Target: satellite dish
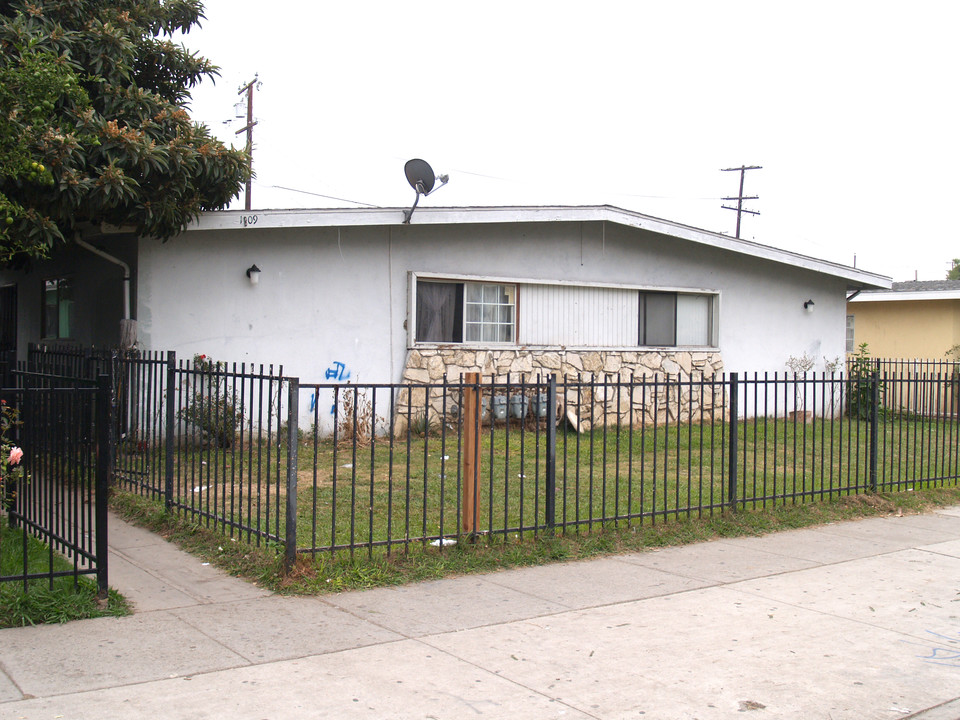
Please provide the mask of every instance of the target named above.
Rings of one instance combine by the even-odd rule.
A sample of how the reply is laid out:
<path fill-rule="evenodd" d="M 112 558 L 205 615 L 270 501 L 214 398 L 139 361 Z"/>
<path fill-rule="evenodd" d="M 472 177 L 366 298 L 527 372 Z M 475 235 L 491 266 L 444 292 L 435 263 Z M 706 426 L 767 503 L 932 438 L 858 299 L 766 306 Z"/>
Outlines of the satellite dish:
<path fill-rule="evenodd" d="M 405 163 L 404 170 L 407 181 L 416 192 L 416 196 L 413 206 L 408 210 L 404 211 L 404 224 L 409 224 L 413 213 L 417 206 L 421 195 L 429 195 L 436 189 L 435 184 L 439 178 L 442 188 L 449 180 L 449 176 L 445 174 L 437 177 L 429 164 L 421 159 L 411 159 Z"/>
<path fill-rule="evenodd" d="M 418 194 L 429 195 L 432 191 L 435 184 L 436 177 L 430 165 L 425 161 L 421 159 L 411 159 L 405 163 L 404 170 L 405 175 L 408 182 Z"/>

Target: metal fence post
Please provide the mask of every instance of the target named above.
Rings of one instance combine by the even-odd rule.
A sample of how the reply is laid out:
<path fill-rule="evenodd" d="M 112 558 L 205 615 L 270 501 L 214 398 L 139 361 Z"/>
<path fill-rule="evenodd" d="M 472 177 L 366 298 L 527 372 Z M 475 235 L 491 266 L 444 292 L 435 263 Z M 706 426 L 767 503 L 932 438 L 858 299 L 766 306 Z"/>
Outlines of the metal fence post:
<path fill-rule="evenodd" d="M 299 378 L 288 378 L 287 449 L 288 454 L 287 461 L 285 547 L 285 567 L 287 571 L 291 570 L 295 564 L 297 552 L 297 500 L 299 435 L 298 430 L 299 398 Z"/>
<path fill-rule="evenodd" d="M 174 351 L 168 351 L 166 359 L 166 384 L 164 442 L 165 455 L 164 462 L 164 494 L 165 506 L 168 511 L 172 508 L 173 502 L 174 468 L 175 419 L 176 381 L 176 355 Z"/>
<path fill-rule="evenodd" d="M 463 439 L 464 447 L 463 458 L 462 519 L 461 530 L 463 534 L 472 537 L 476 534 L 477 513 L 477 490 L 478 486 L 481 421 L 481 408 L 479 387 L 480 377 L 479 373 L 466 373 L 464 377 L 463 394 Z"/>
<path fill-rule="evenodd" d="M 876 363 L 876 367 L 871 376 L 871 394 L 869 450 L 869 489 L 873 492 L 877 492 L 878 440 L 878 427 L 880 395 L 879 391 L 880 359 Z"/>
<path fill-rule="evenodd" d="M 97 461 L 95 483 L 95 517 L 97 581 L 100 598 L 106 598 L 108 590 L 108 520 L 107 506 L 109 479 L 111 463 L 111 434 L 110 430 L 112 423 L 111 402 L 112 388 L 111 377 L 107 374 L 100 374 L 97 379 L 96 410 L 97 434 Z"/>
<path fill-rule="evenodd" d="M 738 372 L 732 372 L 729 376 L 729 424 L 728 447 L 728 476 L 727 480 L 728 504 L 732 510 L 736 510 L 737 494 L 738 454 L 738 414 L 739 410 L 738 387 Z"/>
<path fill-rule="evenodd" d="M 118 416 L 119 400 L 115 383 L 115 375 L 116 369 L 112 362 L 105 363 L 104 372 L 107 376 L 108 382 L 109 424 L 107 428 L 108 437 L 107 454 L 107 482 L 111 485 L 115 484 L 115 465 L 118 454 L 118 429 L 115 425 L 115 421 Z M 100 372 L 96 374 L 99 383 Z"/>
<path fill-rule="evenodd" d="M 555 527 L 556 462 L 556 395 L 557 389 L 556 374 L 550 374 L 547 392 L 546 425 L 546 473 L 545 477 L 546 485 L 545 510 L 547 527 L 551 529 Z"/>

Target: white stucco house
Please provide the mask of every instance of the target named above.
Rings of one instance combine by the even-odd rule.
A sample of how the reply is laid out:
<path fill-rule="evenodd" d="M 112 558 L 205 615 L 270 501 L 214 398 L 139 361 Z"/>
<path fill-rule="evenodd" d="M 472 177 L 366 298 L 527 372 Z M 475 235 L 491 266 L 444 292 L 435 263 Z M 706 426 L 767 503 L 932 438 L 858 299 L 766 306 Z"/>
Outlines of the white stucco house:
<path fill-rule="evenodd" d="M 50 260 L 0 273 L 0 317 L 7 318 L 3 333 L 22 360 L 31 341 L 107 346 L 119 343 L 125 291 L 124 274 L 129 274 L 130 313 L 137 322 L 137 345 L 146 350 L 175 350 L 180 358 L 202 353 L 220 361 L 282 364 L 285 373 L 307 382 L 433 380 L 468 370 L 496 373 L 656 372 L 785 371 L 787 358 L 807 353 L 821 370 L 825 361 L 845 354 L 846 295 L 856 290 L 891 287 L 890 278 L 609 206 L 563 207 L 421 208 L 403 225 L 404 209 L 343 209 L 232 211 L 205 214 L 184 233 L 166 242 L 116 233 L 93 233 L 85 238 L 99 253 L 71 244 Z M 261 272 L 255 285 L 247 273 L 254 264 Z"/>

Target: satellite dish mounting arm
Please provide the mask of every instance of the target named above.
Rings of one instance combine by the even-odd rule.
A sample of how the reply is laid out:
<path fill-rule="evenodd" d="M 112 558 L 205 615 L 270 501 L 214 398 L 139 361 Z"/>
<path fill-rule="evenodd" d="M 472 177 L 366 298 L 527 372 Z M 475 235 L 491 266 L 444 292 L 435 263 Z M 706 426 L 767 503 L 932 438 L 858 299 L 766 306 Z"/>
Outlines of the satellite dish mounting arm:
<path fill-rule="evenodd" d="M 420 159 L 412 159 L 405 164 L 404 171 L 408 182 L 417 194 L 413 206 L 404 212 L 403 224 L 409 224 L 413 214 L 418 204 L 420 195 L 426 196 L 430 194 L 436 189 L 435 182 L 440 179 L 440 188 L 449 181 L 449 176 L 445 174 L 437 177 L 428 163 Z"/>
<path fill-rule="evenodd" d="M 410 209 L 404 211 L 404 217 L 403 224 L 409 224 L 413 214 L 418 204 L 419 198 L 421 194 L 422 190 L 422 185 L 418 182 L 416 188 L 415 186 L 416 194 L 414 203 Z"/>

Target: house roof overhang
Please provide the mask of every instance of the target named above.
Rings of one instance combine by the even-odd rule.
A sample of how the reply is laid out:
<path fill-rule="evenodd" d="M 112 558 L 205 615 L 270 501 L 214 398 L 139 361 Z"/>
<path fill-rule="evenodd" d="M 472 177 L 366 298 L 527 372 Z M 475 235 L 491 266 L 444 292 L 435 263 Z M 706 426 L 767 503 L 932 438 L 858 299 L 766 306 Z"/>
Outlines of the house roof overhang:
<path fill-rule="evenodd" d="M 914 301 L 931 301 L 960 300 L 960 290 L 934 291 L 874 291 L 862 293 L 849 302 L 891 302 Z"/>
<path fill-rule="evenodd" d="M 728 251 L 829 275 L 846 280 L 848 289 L 890 289 L 892 282 L 889 277 L 753 242 L 606 205 L 594 206 L 532 206 L 433 208 L 419 208 L 412 219 L 412 225 L 447 225 L 513 223 L 584 222 L 609 222 Z M 188 228 L 188 232 L 219 230 L 237 230 L 285 228 L 380 226 L 402 226 L 405 208 L 350 208 L 346 209 L 302 209 L 232 210 L 202 213 Z"/>

